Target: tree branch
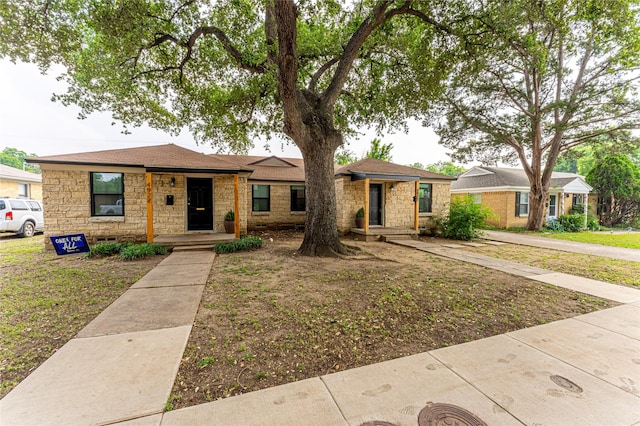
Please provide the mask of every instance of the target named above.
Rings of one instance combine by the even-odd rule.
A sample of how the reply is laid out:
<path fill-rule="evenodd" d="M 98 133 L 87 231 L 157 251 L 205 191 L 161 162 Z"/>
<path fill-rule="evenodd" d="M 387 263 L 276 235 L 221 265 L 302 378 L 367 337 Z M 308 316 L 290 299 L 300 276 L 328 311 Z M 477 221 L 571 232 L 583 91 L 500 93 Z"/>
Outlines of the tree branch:
<path fill-rule="evenodd" d="M 310 80 L 308 86 L 308 90 L 315 92 L 317 83 L 323 74 L 340 60 L 337 58 L 333 58 L 327 62 L 319 68 Z"/>

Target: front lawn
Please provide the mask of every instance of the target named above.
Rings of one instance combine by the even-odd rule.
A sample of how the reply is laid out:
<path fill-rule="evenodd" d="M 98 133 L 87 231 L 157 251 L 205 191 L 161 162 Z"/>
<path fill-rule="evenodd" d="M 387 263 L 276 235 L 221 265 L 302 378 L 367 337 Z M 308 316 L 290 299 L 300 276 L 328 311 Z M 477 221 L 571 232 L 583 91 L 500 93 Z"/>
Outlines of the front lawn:
<path fill-rule="evenodd" d="M 219 255 L 215 260 L 173 389 L 166 409 L 180 408 L 209 401 L 457 344 L 557 320 L 616 305 L 612 302 L 474 265 L 386 243 L 347 242 L 361 247 L 361 254 L 343 259 L 301 257 L 295 253 L 301 242 L 300 235 L 284 236 L 278 233 L 263 234 L 264 247 L 256 251 Z"/>
<path fill-rule="evenodd" d="M 0 397 L 4 396 L 31 372 L 68 341 L 96 316 L 123 293 L 131 285 L 161 261 L 163 257 L 155 257 L 126 263 L 117 257 L 99 258 L 88 258 L 84 255 L 57 256 L 53 251 L 44 251 L 43 235 L 34 237 L 22 239 L 10 237 L 0 238 L 0 357 Z"/>
<path fill-rule="evenodd" d="M 547 237 L 564 240 L 587 243 L 588 243 L 627 248 L 640 249 L 640 233 L 637 232 L 633 233 L 621 232 L 618 231 L 614 232 L 590 232 L 568 233 L 539 234 Z"/>

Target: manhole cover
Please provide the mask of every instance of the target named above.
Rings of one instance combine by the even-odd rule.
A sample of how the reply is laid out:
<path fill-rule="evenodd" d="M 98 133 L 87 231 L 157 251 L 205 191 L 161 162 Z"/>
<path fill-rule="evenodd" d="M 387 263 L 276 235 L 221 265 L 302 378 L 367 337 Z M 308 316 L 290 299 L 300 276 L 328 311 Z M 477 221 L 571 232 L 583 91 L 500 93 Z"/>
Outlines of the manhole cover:
<path fill-rule="evenodd" d="M 583 389 L 579 386 L 568 379 L 558 375 L 550 376 L 551 381 L 562 388 L 575 393 L 582 393 Z"/>
<path fill-rule="evenodd" d="M 472 426 L 486 426 L 488 425 L 472 413 L 456 405 L 440 403 L 437 403 L 426 406 L 419 414 L 418 421 L 419 426 L 445 426 L 449 425 Z"/>

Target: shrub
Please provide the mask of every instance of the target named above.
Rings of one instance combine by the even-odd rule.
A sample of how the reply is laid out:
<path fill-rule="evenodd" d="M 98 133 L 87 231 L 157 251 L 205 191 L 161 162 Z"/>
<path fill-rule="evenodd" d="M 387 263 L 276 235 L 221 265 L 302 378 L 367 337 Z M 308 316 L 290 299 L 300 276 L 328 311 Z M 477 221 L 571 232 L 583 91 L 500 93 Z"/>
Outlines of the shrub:
<path fill-rule="evenodd" d="M 231 253 L 239 251 L 258 249 L 258 248 L 262 247 L 263 241 L 259 237 L 251 236 L 243 236 L 239 239 L 234 241 L 228 242 L 224 242 L 218 243 L 214 245 L 213 249 L 217 254 Z"/>
<path fill-rule="evenodd" d="M 101 243 L 92 247 L 88 257 L 97 256 L 110 256 L 118 254 L 124 260 L 132 260 L 155 255 L 162 255 L 167 254 L 167 249 L 157 244 L 149 243 L 140 244 L 124 243 Z"/>
<path fill-rule="evenodd" d="M 363 207 L 361 207 L 356 213 L 356 217 L 359 218 L 364 218 L 364 214 L 365 212 Z"/>
<path fill-rule="evenodd" d="M 560 221 L 556 218 L 549 218 L 546 227 L 549 229 L 555 232 L 563 232 L 565 231 L 563 226 Z"/>
<path fill-rule="evenodd" d="M 598 218 L 593 214 L 588 212 L 587 217 L 587 229 L 593 231 L 600 230 L 600 226 Z"/>
<path fill-rule="evenodd" d="M 563 228 L 566 232 L 577 232 L 581 231 L 584 227 L 585 222 L 585 218 L 584 214 L 569 214 L 567 215 L 561 215 L 558 220 Z"/>
<path fill-rule="evenodd" d="M 110 256 L 115 255 L 120 253 L 122 249 L 132 244 L 130 243 L 119 243 L 112 242 L 108 243 L 100 243 L 92 246 L 88 255 L 89 257 L 98 256 Z"/>
<path fill-rule="evenodd" d="M 583 204 L 574 204 L 570 209 L 569 214 L 583 214 L 584 212 L 584 208 Z"/>
<path fill-rule="evenodd" d="M 451 203 L 449 213 L 447 216 L 437 218 L 436 222 L 441 232 L 444 237 L 459 240 L 470 240 L 480 236 L 480 229 L 484 226 L 486 221 L 491 215 L 491 211 L 486 208 L 482 208 L 481 205 L 474 203 L 473 197 L 467 196 L 468 197 L 454 199 Z"/>
<path fill-rule="evenodd" d="M 130 245 L 123 248 L 120 252 L 120 257 L 124 260 L 133 260 L 140 259 L 146 257 L 158 255 L 162 255 L 167 254 L 167 249 L 157 244 L 151 243 L 146 243 L 142 244 Z"/>
<path fill-rule="evenodd" d="M 234 221 L 235 219 L 234 211 L 231 210 L 227 212 L 224 218 L 224 221 Z"/>

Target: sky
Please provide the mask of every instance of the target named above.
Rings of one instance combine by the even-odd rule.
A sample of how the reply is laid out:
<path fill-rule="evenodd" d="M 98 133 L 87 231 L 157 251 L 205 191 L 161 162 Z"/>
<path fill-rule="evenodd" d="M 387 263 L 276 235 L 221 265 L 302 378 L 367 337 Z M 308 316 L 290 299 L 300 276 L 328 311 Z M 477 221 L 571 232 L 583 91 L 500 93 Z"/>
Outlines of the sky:
<path fill-rule="evenodd" d="M 132 134 L 122 134 L 120 125 L 111 126 L 112 119 L 109 113 L 95 113 L 83 120 L 77 119 L 79 108 L 74 106 L 66 107 L 59 103 L 51 101 L 52 93 L 65 93 L 67 85 L 55 79 L 59 73 L 53 72 L 43 76 L 35 65 L 22 63 L 14 64 L 7 60 L 0 60 L 0 151 L 7 147 L 16 148 L 27 153 L 42 156 L 136 147 L 171 143 L 206 154 L 215 152 L 210 146 L 197 144 L 189 132 L 184 131 L 177 137 L 145 126 L 131 129 Z M 430 129 L 422 127 L 419 122 L 411 122 L 408 133 L 387 134 L 381 137 L 383 143 L 393 143 L 392 162 L 406 165 L 419 162 L 425 165 L 441 161 L 450 161 L 447 150 L 437 143 L 438 138 Z M 271 155 L 301 158 L 301 153 L 294 144 L 283 140 L 270 142 L 270 151 L 265 150 L 263 141 L 256 141 L 249 155 Z M 351 140 L 347 148 L 361 158 L 368 149 L 371 141 L 376 136 L 374 132 L 363 129 L 364 135 L 357 140 Z"/>

